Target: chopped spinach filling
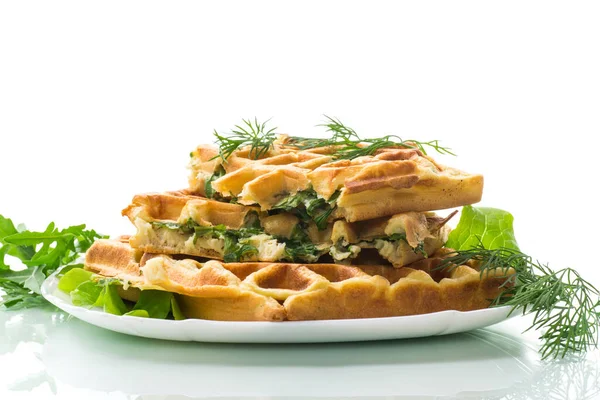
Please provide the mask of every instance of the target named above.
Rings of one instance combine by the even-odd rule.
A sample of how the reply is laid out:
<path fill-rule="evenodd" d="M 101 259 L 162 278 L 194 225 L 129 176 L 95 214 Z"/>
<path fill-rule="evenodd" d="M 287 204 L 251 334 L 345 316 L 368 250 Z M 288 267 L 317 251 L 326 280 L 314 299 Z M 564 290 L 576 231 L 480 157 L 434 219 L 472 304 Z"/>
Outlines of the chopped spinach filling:
<path fill-rule="evenodd" d="M 329 248 L 329 253 L 335 260 L 340 261 L 357 257 L 361 250 L 360 246 L 353 244 L 348 243 L 344 244 L 344 239 L 340 238 L 334 245 Z"/>
<path fill-rule="evenodd" d="M 285 252 L 287 260 L 294 262 L 298 261 L 313 262 L 317 261 L 318 259 L 323 253 L 316 245 L 312 243 L 305 230 L 306 228 L 303 223 L 299 223 L 294 228 L 290 238 L 281 237 L 277 237 L 277 240 L 286 244 Z"/>
<path fill-rule="evenodd" d="M 319 197 L 313 188 L 310 189 L 297 192 L 297 193 L 284 198 L 272 207 L 275 212 L 284 211 L 292 213 L 304 222 L 314 221 L 320 231 L 327 228 L 329 217 L 337 207 L 335 203 L 341 192 L 337 191 L 327 200 Z"/>
<path fill-rule="evenodd" d="M 226 174 L 226 172 L 222 166 L 218 166 L 214 173 L 205 181 L 204 187 L 205 195 L 207 198 L 222 202 L 230 203 L 234 204 L 238 204 L 238 198 L 235 196 L 225 196 L 218 192 L 213 189 L 212 182 L 220 178 Z"/>
<path fill-rule="evenodd" d="M 214 190 L 212 186 L 212 182 L 223 176 L 226 172 L 222 166 L 219 166 L 211 176 L 206 180 L 204 185 L 205 193 L 206 197 L 211 199 L 219 197 L 220 200 L 223 197 L 219 193 Z"/>
<path fill-rule="evenodd" d="M 251 218 L 247 218 L 246 227 L 238 229 L 228 229 L 225 225 L 205 226 L 199 225 L 191 219 L 182 224 L 171 222 L 152 222 L 152 225 L 158 228 L 165 228 L 178 231 L 182 233 L 194 235 L 194 244 L 199 237 L 222 239 L 224 242 L 224 262 L 237 262 L 243 259 L 258 253 L 258 249 L 244 240 L 257 235 L 265 234 L 264 230 L 260 227 L 260 222 L 255 212 L 256 219 Z M 285 259 L 294 262 L 313 262 L 317 260 L 322 253 L 310 240 L 302 227 L 298 224 L 295 228 L 290 238 L 280 237 L 281 236 L 274 237 L 278 242 L 286 244 L 285 251 Z"/>
<path fill-rule="evenodd" d="M 425 258 L 428 258 L 428 255 L 424 247 L 424 241 L 420 241 L 416 247 L 412 247 L 408 242 L 405 233 L 395 233 L 388 236 L 382 236 L 374 238 L 375 241 L 377 239 L 392 242 L 403 241 L 412 248 L 415 253 L 420 254 Z"/>
<path fill-rule="evenodd" d="M 249 211 L 246 215 L 244 219 L 244 227 L 247 228 L 261 229 L 261 225 L 259 216 L 257 212 L 255 211 Z"/>
<path fill-rule="evenodd" d="M 246 243 L 241 243 L 240 240 L 264 233 L 263 229 L 251 227 L 236 229 L 238 230 L 229 229 L 223 224 L 212 226 L 202 226 L 190 219 L 183 224 L 168 222 L 152 222 L 153 226 L 166 229 L 177 230 L 182 233 L 194 235 L 194 244 L 199 237 L 222 239 L 224 242 L 224 262 L 235 262 L 239 261 L 243 258 L 257 253 L 258 249 L 256 247 Z"/>

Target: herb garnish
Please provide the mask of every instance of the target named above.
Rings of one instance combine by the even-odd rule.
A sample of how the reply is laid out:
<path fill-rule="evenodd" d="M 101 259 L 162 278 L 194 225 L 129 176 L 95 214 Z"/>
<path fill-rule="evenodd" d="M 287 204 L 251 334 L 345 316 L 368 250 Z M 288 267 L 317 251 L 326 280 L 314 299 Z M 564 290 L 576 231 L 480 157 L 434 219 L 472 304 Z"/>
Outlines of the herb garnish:
<path fill-rule="evenodd" d="M 86 225 L 79 225 L 60 230 L 56 228 L 54 223 L 50 223 L 43 232 L 28 231 L 22 224 L 16 227 L 11 220 L 0 215 L 0 287 L 5 293 L 0 300 L 0 304 L 12 310 L 40 306 L 46 304 L 40 292 L 41 285 L 46 278 L 56 270 L 77 260 L 93 243 L 97 239 L 106 237 L 92 230 L 86 230 Z M 14 265 L 7 264 L 6 255 L 17 258 L 26 267 L 23 269 L 13 269 Z"/>
<path fill-rule="evenodd" d="M 404 140 L 396 135 L 388 135 L 378 138 L 361 138 L 355 130 L 345 125 L 340 120 L 325 115 L 326 122 L 317 126 L 325 127 L 332 136 L 328 139 L 291 136 L 287 139 L 286 145 L 303 150 L 325 147 L 333 147 L 333 159 L 353 159 L 358 157 L 372 155 L 379 149 L 397 147 L 420 150 L 423 154 L 427 154 L 426 148 L 431 148 L 441 154 L 455 155 L 449 148 L 441 146 L 438 140 L 423 142 L 414 139 Z M 219 134 L 215 129 L 213 133 L 216 138 L 216 142 L 219 147 L 219 155 L 212 159 L 219 157 L 225 162 L 236 150 L 250 145 L 249 158 L 258 159 L 262 157 L 272 148 L 277 137 L 275 132 L 277 128 L 267 129 L 268 120 L 260 124 L 255 117 L 254 121 L 250 119 L 243 119 L 243 124 L 235 126 L 229 134 Z"/>
<path fill-rule="evenodd" d="M 250 145 L 249 158 L 258 159 L 265 155 L 273 146 L 273 143 L 276 139 L 276 127 L 268 129 L 266 125 L 270 120 L 260 123 L 255 117 L 254 121 L 243 119 L 243 124 L 235 126 L 230 133 L 224 134 L 220 134 L 215 130 L 213 134 L 216 138 L 216 142 L 219 147 L 219 155 L 213 158 L 220 157 L 224 163 L 237 149 Z"/>
<path fill-rule="evenodd" d="M 564 268 L 556 272 L 521 252 L 517 244 L 513 228 L 513 216 L 507 211 L 494 208 L 465 206 L 462 211 L 460 220 L 455 230 L 451 232 L 447 246 L 457 250 L 443 261 L 439 268 L 454 268 L 471 260 L 477 261 L 482 275 L 494 270 L 505 273 L 505 281 L 502 287 L 505 291 L 492 301 L 491 306 L 512 306 L 512 312 L 518 310 L 535 316 L 531 329 L 540 329 L 544 332 L 540 336 L 543 342 L 541 349 L 542 357 L 563 357 L 570 351 L 578 352 L 585 351 L 589 345 L 597 346 L 598 325 L 600 321 L 600 292 L 571 268 Z"/>
<path fill-rule="evenodd" d="M 478 261 L 482 276 L 490 271 L 497 270 L 504 271 L 506 280 L 502 286 L 505 290 L 492 301 L 492 306 L 512 306 L 511 312 L 518 310 L 526 314 L 534 314 L 534 319 L 530 329 L 542 329 L 541 339 L 543 344 L 540 350 L 543 360 L 549 357 L 562 358 L 570 351 L 583 352 L 590 346 L 597 346 L 598 325 L 600 321 L 600 292 L 591 284 L 582 278 L 578 272 L 570 268 L 565 268 L 555 272 L 546 265 L 542 264 L 516 249 L 506 248 L 487 249 L 481 244 L 474 248 L 458 251 L 453 255 L 445 259 L 439 267 L 452 269 L 471 260 Z M 514 274 L 509 274 L 510 268 L 514 270 Z"/>
<path fill-rule="evenodd" d="M 425 147 L 432 148 L 441 154 L 446 154 L 455 155 L 450 149 L 440 145 L 438 140 L 434 140 L 427 142 L 422 142 L 415 140 L 404 140 L 396 135 L 388 135 L 378 138 L 362 138 L 357 134 L 355 130 L 345 125 L 338 119 L 325 116 L 327 120 L 324 124 L 318 125 L 326 128 L 332 135 L 330 139 L 316 138 L 309 138 L 294 136 L 289 137 L 286 144 L 302 150 L 312 149 L 322 147 L 333 147 L 333 157 L 336 159 L 352 159 L 363 156 L 368 156 L 373 154 L 378 150 L 384 148 L 397 147 L 419 149 L 423 154 L 427 154 Z"/>

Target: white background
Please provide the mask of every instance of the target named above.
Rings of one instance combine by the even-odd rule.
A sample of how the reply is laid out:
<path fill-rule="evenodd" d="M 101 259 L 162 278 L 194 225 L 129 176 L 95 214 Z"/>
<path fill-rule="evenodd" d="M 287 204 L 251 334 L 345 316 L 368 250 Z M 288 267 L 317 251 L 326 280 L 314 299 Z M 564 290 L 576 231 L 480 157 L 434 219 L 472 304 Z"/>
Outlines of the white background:
<path fill-rule="evenodd" d="M 600 114 L 600 11 L 598 2 L 450 1 L 387 2 L 371 1 L 234 2 L 70 1 L 9 1 L 0 3 L 0 213 L 38 229 L 54 219 L 60 226 L 82 223 L 111 235 L 133 232 L 127 220 L 119 215 L 135 193 L 178 189 L 186 186 L 188 153 L 198 144 L 212 140 L 211 130 L 225 131 L 242 118 L 270 118 L 282 132 L 318 136 L 323 113 L 336 116 L 368 137 L 389 133 L 422 140 L 439 139 L 459 155 L 442 161 L 485 176 L 483 205 L 504 208 L 515 214 L 517 237 L 524 250 L 556 267 L 573 266 L 599 284 L 597 198 Z"/>

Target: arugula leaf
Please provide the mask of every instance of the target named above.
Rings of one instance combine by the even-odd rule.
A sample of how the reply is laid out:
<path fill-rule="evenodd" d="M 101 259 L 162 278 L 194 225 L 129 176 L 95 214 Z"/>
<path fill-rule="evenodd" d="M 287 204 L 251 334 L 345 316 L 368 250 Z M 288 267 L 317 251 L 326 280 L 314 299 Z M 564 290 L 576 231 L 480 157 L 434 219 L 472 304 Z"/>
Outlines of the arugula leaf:
<path fill-rule="evenodd" d="M 9 269 L 9 266 L 4 263 L 4 255 L 7 254 L 16 257 L 21 260 L 29 259 L 35 254 L 35 250 L 30 246 L 5 246 L 4 238 L 16 234 L 20 231 L 16 228 L 11 220 L 0 215 L 0 244 L 2 247 L 0 250 L 0 263 L 5 269 Z"/>
<path fill-rule="evenodd" d="M 32 295 L 29 289 L 24 288 L 22 285 L 9 281 L 0 281 L 0 287 L 4 290 L 5 294 L 2 295 L 2 299 L 0 301 L 0 306 L 3 306 L 12 310 L 18 310 L 24 308 L 38 307 L 49 304 L 41 295 Z"/>
<path fill-rule="evenodd" d="M 483 207 L 464 206 L 461 213 L 461 217 L 457 226 L 450 234 L 446 246 L 458 250 L 465 250 L 481 246 L 487 249 L 491 249 L 504 248 L 508 249 L 519 250 L 513 228 L 513 216 L 508 212 L 500 209 Z"/>
<path fill-rule="evenodd" d="M 8 247 L 1 247 L 0 250 L 0 271 L 7 270 L 11 269 L 10 268 L 4 261 L 4 258 L 8 251 Z"/>
<path fill-rule="evenodd" d="M 4 280 L 9 281 L 22 285 L 31 277 L 34 272 L 33 269 L 25 269 L 16 271 L 12 270 L 4 270 L 0 271 L 0 281 Z"/>
<path fill-rule="evenodd" d="M 52 273 L 58 269 L 71 263 L 90 247 L 96 239 L 106 237 L 92 230 L 86 230 L 84 225 L 73 226 L 60 230 L 56 228 L 54 223 L 50 223 L 43 232 L 28 231 L 23 224 L 16 226 L 10 219 L 0 215 L 0 287 L 4 292 L 0 304 L 7 308 L 14 309 L 39 306 L 45 303 L 40 294 L 40 288 L 44 280 Z M 10 265 L 4 257 L 8 255 L 17 258 L 25 266 L 24 270 L 18 263 Z"/>
<path fill-rule="evenodd" d="M 31 290 L 34 294 L 41 294 L 41 287 L 46 277 L 42 271 L 41 266 L 36 266 L 28 277 L 23 283 L 23 286 L 27 289 Z"/>
<path fill-rule="evenodd" d="M 7 236 L 18 233 L 18 232 L 13 223 L 11 220 L 0 215 L 0 240 Z"/>

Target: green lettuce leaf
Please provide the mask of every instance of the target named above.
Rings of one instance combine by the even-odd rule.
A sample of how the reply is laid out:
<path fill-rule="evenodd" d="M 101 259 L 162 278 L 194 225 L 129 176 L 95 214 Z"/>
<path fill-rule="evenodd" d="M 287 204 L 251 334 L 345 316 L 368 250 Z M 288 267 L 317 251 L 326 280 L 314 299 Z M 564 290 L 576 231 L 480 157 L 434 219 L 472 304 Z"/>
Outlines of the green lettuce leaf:
<path fill-rule="evenodd" d="M 173 294 L 169 292 L 158 290 L 144 290 L 140 292 L 139 298 L 133 309 L 134 310 L 142 310 L 146 311 L 150 318 L 165 319 L 171 310 L 171 301 Z"/>
<path fill-rule="evenodd" d="M 93 274 L 89 271 L 87 271 L 81 268 L 74 268 L 67 272 L 59 281 L 58 285 L 58 289 L 68 294 L 69 293 L 75 290 L 78 286 L 84 282 L 91 280 Z"/>
<path fill-rule="evenodd" d="M 103 308 L 105 312 L 110 313 L 116 315 L 122 315 L 129 311 L 121 298 L 118 293 L 116 286 L 109 283 L 108 282 L 103 290 L 104 295 L 103 298 Z"/>
<path fill-rule="evenodd" d="M 61 277 L 58 284 L 60 290 L 70 295 L 73 304 L 77 306 L 90 307 L 101 307 L 105 312 L 117 315 L 125 315 L 149 318 L 166 319 L 171 315 L 178 321 L 186 318 L 181 311 L 173 293 L 159 290 L 142 290 L 136 303 L 131 310 L 119 295 L 118 287 L 120 283 L 118 279 L 110 278 L 98 279 L 101 277 L 81 268 L 72 268 Z"/>
<path fill-rule="evenodd" d="M 457 226 L 450 234 L 446 246 L 458 250 L 467 250 L 476 247 L 481 244 L 484 248 L 489 249 L 505 248 L 519 250 L 513 228 L 513 216 L 508 212 L 500 209 L 483 207 L 464 206 L 461 213 L 461 217 Z"/>
<path fill-rule="evenodd" d="M 184 315 L 179 306 L 177 302 L 177 300 L 175 296 L 174 295 L 171 299 L 171 309 L 173 317 L 176 320 L 182 320 L 186 319 L 185 315 Z"/>
<path fill-rule="evenodd" d="M 148 318 L 150 317 L 148 312 L 145 310 L 141 310 L 133 310 L 126 313 L 123 315 L 129 316 L 133 316 L 137 317 Z"/>
<path fill-rule="evenodd" d="M 78 285 L 76 289 L 70 292 L 70 295 L 72 303 L 77 306 L 93 306 L 97 303 L 99 298 L 103 291 L 103 287 L 96 282 L 90 280 L 82 283 Z"/>

